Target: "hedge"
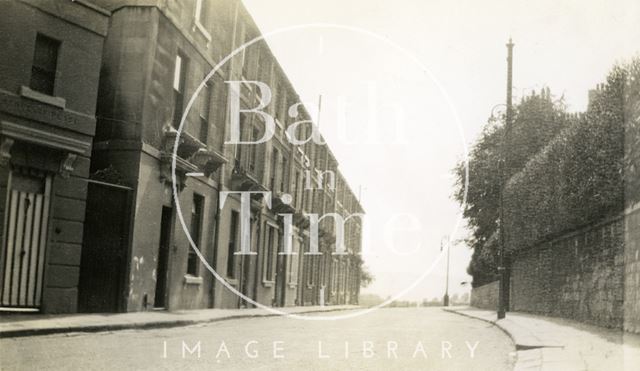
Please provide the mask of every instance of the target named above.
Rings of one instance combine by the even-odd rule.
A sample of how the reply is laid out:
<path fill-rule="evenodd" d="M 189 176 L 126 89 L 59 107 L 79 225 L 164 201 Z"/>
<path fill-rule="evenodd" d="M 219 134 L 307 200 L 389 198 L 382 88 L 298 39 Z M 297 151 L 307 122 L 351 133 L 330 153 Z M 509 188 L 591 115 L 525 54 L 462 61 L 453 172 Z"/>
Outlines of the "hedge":
<path fill-rule="evenodd" d="M 633 185 L 638 183 L 637 153 L 638 135 L 638 106 L 639 63 L 637 59 L 629 65 L 615 68 L 608 77 L 607 82 L 594 91 L 587 112 L 574 120 L 541 151 L 530 160 L 525 167 L 508 181 L 504 195 L 506 240 L 509 251 L 525 248 L 568 231 L 619 213 L 625 208 L 625 180 L 627 185 L 626 193 L 627 203 L 638 200 L 638 189 Z M 625 158 L 625 133 L 627 154 Z"/>

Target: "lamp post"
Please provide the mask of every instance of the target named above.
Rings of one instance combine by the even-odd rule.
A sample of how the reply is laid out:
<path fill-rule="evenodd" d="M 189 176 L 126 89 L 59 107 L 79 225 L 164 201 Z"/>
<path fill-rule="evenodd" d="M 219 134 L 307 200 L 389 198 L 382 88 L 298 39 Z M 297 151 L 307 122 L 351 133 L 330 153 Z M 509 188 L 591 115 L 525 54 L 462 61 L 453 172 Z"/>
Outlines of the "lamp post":
<path fill-rule="evenodd" d="M 499 103 L 492 107 L 489 120 L 490 123 L 494 122 L 499 120 L 499 118 L 496 118 L 496 114 L 501 114 L 501 112 L 496 110 L 501 109 L 506 109 L 506 104 L 502 103 Z"/>
<path fill-rule="evenodd" d="M 450 237 L 446 236 L 442 238 L 441 243 L 441 252 L 443 248 L 443 243 L 446 244 L 447 252 L 446 274 L 446 279 L 445 292 L 443 300 L 443 304 L 445 307 L 449 306 L 449 296 L 448 292 L 449 286 L 449 273 L 450 251 L 450 247 L 449 238 Z"/>
<path fill-rule="evenodd" d="M 506 168 L 508 140 L 508 135 L 511 128 L 513 116 L 512 105 L 512 72 L 513 50 L 514 45 L 510 37 L 508 44 L 506 44 L 508 53 L 507 60 L 507 81 L 506 104 L 505 129 L 501 154 L 502 159 L 500 172 L 501 176 L 501 185 L 499 205 L 499 213 L 500 223 L 499 227 L 500 241 L 500 249 L 498 270 L 500 279 L 497 318 L 502 319 L 506 317 L 507 303 L 508 279 L 505 264 L 506 264 L 505 257 L 505 232 L 504 193 L 507 177 Z"/>

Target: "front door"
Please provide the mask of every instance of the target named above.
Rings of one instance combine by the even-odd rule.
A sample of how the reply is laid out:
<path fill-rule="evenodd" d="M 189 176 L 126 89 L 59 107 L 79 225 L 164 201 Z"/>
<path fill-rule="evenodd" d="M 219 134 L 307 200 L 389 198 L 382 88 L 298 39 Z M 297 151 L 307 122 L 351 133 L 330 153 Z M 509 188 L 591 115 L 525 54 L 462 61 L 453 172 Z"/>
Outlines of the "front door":
<path fill-rule="evenodd" d="M 169 254 L 170 250 L 173 225 L 173 207 L 163 206 L 162 209 L 160 237 L 156 275 L 156 283 L 154 303 L 154 308 L 166 308 L 168 272 Z"/>
<path fill-rule="evenodd" d="M 275 286 L 276 306 L 281 307 L 285 306 L 286 278 L 286 271 L 287 255 L 283 255 L 277 254 L 277 262 L 276 273 Z"/>
<path fill-rule="evenodd" d="M 88 196 L 86 206 L 79 286 L 78 307 L 80 312 L 120 312 L 125 311 L 126 293 L 126 271 L 129 241 L 129 226 L 131 207 L 131 189 L 118 185 L 91 181 L 88 185 Z"/>
<path fill-rule="evenodd" d="M 41 173 L 13 171 L 10 176 L 8 187 L 5 211 L 4 242 L 0 265 L 0 289 L 1 307 L 8 308 L 38 309 L 41 304 L 44 266 L 50 203 L 51 183 L 51 176 Z"/>

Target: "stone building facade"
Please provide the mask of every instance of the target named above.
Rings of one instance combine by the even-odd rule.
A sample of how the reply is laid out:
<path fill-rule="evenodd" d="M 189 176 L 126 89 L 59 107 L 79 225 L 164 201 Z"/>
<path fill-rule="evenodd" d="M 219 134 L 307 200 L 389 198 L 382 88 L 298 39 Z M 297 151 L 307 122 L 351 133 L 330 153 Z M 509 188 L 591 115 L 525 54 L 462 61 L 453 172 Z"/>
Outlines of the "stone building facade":
<path fill-rule="evenodd" d="M 96 125 L 95 113 L 103 43 L 108 30 L 109 12 L 85 0 L 57 2 L 18 0 L 0 2 L 0 131 L 0 219 L 4 222 L 0 231 L 2 244 L 0 258 L 0 308 L 11 311 L 38 311 L 46 313 L 68 313 L 77 311 L 82 242 L 92 141 Z"/>
<path fill-rule="evenodd" d="M 294 146 L 284 132 L 295 121 L 311 119 L 303 106 L 298 106 L 298 117 L 290 117 L 288 108 L 299 102 L 298 95 L 265 42 L 259 42 L 233 56 L 205 84 L 186 115 L 181 132 L 179 126 L 191 97 L 213 67 L 242 44 L 261 34 L 241 1 L 216 0 L 172 1 L 95 1 L 111 13 L 100 76 L 96 131 L 92 150 L 91 175 L 84 239 L 79 303 L 81 311 L 94 312 L 158 309 L 233 308 L 252 306 L 256 303 L 271 306 L 352 303 L 358 302 L 362 220 L 353 216 L 345 225 L 345 255 L 335 255 L 335 226 L 330 217 L 319 223 L 319 255 L 304 255 L 310 248 L 310 221 L 303 213 L 336 213 L 345 217 L 363 210 L 338 168 L 338 163 L 328 147 L 311 142 Z M 259 87 L 246 81 L 262 81 L 272 89 L 272 99 L 264 110 L 276 119 L 274 138 L 260 144 L 224 144 L 231 137 L 231 104 L 236 98 L 242 107 L 256 107 L 261 98 Z M 265 125 L 259 115 L 244 113 L 239 116 L 240 141 L 252 141 L 264 135 Z M 250 220 L 242 221 L 240 193 L 249 191 L 258 192 L 249 199 Z M 224 284 L 211 275 L 191 245 L 185 228 L 207 264 L 220 276 Z M 251 255 L 236 255 L 245 236 L 250 240 Z M 172 172 L 173 150 L 177 153 L 175 169 L 178 204 L 174 199 Z M 315 125 L 310 123 L 297 129 L 301 138 L 309 136 Z M 292 254 L 280 254 L 284 249 L 289 235 Z M 235 91 L 227 81 L 243 81 Z M 228 288 L 244 294 L 246 301 Z"/>

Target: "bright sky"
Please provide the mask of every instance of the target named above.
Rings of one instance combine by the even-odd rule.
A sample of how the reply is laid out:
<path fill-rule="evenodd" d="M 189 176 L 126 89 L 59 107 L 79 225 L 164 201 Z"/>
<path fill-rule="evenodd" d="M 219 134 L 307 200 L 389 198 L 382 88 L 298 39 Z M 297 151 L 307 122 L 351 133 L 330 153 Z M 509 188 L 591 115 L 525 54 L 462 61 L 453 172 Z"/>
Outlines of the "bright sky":
<path fill-rule="evenodd" d="M 548 85 L 556 97 L 564 96 L 570 111 L 584 110 L 588 91 L 603 80 L 612 65 L 640 52 L 640 2 L 636 0 L 573 0 L 567 1 L 475 0 L 243 0 L 263 33 L 297 25 L 324 23 L 340 25 L 346 28 L 315 26 L 276 34 L 267 41 L 303 100 L 311 110 L 322 93 L 321 129 L 340 163 L 340 167 L 355 193 L 362 185 L 362 202 L 366 211 L 365 260 L 376 279 L 366 291 L 386 297 L 398 294 L 418 279 L 438 257 L 443 236 L 453 234 L 454 239 L 464 238 L 468 232 L 462 227 L 455 231 L 460 208 L 451 198 L 453 188 L 451 170 L 478 134 L 494 106 L 504 102 L 506 83 L 506 43 L 510 35 L 514 42 L 514 96 L 518 98 Z M 402 297 L 407 301 L 442 296 L 445 285 L 445 259 L 441 259 L 431 274 Z M 471 280 L 465 273 L 471 253 L 463 243 L 451 248 L 450 293 L 461 293 L 469 290 L 459 282 Z M 434 79 L 422 70 L 421 64 L 427 67 Z"/>

